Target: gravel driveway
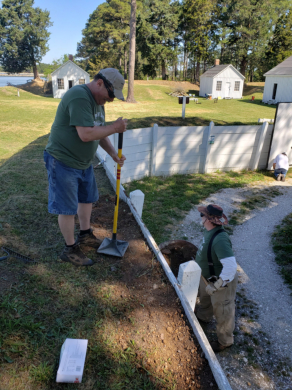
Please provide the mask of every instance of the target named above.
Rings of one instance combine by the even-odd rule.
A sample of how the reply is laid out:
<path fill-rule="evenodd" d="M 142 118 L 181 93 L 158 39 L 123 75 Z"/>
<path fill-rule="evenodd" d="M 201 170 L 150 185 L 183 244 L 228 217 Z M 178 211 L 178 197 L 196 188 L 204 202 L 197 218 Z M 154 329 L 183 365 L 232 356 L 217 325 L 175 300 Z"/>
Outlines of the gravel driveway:
<path fill-rule="evenodd" d="M 229 379 L 231 386 L 234 390 L 259 389 L 292 390 L 291 366 L 292 356 L 292 301 L 291 290 L 283 283 L 271 244 L 271 235 L 286 215 L 292 212 L 292 180 L 290 179 L 283 183 L 276 181 L 256 188 L 259 190 L 274 186 L 281 190 L 282 195 L 273 198 L 271 202 L 264 207 L 250 213 L 243 224 L 235 227 L 231 238 L 240 276 L 240 283 L 238 287 L 239 295 L 245 300 L 237 303 L 237 307 L 249 305 L 242 305 L 247 302 L 256 308 L 250 312 L 256 311 L 256 320 L 247 321 L 245 317 L 237 317 L 236 324 L 236 330 L 239 335 L 235 337 L 239 345 L 248 344 L 252 349 L 260 351 L 256 359 L 256 364 L 251 364 L 247 354 L 242 347 L 235 346 L 217 355 L 218 359 Z M 236 209 L 250 191 L 254 190 L 256 187 L 247 187 L 239 189 L 225 189 L 214 194 L 204 201 L 204 204 L 216 203 L 222 206 L 227 217 Z M 199 213 L 193 208 L 175 232 L 172 238 L 184 238 L 198 246 L 202 237 L 202 229 L 199 224 L 200 220 Z M 248 335 L 248 331 L 254 332 L 258 338 L 250 337 L 248 341 L 244 341 L 244 336 Z M 241 333 L 241 329 L 250 325 L 250 329 Z M 212 323 L 209 330 L 213 327 L 213 334 L 215 334 L 215 323 Z M 205 331 L 208 335 L 208 327 Z M 254 340 L 256 344 L 249 340 Z M 243 344 L 238 342 L 243 340 Z"/>

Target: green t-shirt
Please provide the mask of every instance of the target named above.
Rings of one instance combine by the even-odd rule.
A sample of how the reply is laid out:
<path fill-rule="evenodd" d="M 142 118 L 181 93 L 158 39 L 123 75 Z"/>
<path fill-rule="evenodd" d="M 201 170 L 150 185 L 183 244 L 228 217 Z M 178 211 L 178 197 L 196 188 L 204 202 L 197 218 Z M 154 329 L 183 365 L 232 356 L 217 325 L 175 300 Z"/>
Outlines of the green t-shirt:
<path fill-rule="evenodd" d="M 229 257 L 235 256 L 232 250 L 232 245 L 228 233 L 225 231 L 216 236 L 213 241 L 211 250 L 211 254 L 214 266 L 215 274 L 218 278 L 222 270 L 223 266 L 220 260 Z M 209 270 L 207 254 L 208 246 L 211 239 L 214 233 L 219 230 L 223 227 L 219 226 L 209 231 L 205 230 L 204 233 L 203 239 L 197 252 L 195 260 L 202 270 L 202 274 L 205 278 L 209 278 L 211 276 Z"/>
<path fill-rule="evenodd" d="M 54 122 L 52 126 L 48 143 L 46 147 L 46 151 L 58 160 L 70 167 L 83 170 L 88 168 L 91 164 L 100 141 L 83 142 L 77 134 L 76 126 L 86 127 L 101 126 L 105 125 L 105 119 L 104 108 L 96 103 L 89 88 L 85 84 L 75 86 L 66 92 L 59 104 Z"/>

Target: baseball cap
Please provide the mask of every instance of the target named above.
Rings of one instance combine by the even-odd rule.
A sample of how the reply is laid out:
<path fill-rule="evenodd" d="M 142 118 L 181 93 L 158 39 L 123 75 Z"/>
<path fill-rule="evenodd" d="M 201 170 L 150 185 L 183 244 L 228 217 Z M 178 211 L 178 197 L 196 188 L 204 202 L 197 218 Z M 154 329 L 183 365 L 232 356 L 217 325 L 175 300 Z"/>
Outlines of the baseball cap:
<path fill-rule="evenodd" d="M 105 68 L 107 69 L 103 69 L 98 72 L 107 79 L 112 85 L 114 89 L 114 93 L 116 98 L 121 100 L 125 100 L 122 92 L 125 82 L 124 78 L 118 70 L 114 68 Z"/>

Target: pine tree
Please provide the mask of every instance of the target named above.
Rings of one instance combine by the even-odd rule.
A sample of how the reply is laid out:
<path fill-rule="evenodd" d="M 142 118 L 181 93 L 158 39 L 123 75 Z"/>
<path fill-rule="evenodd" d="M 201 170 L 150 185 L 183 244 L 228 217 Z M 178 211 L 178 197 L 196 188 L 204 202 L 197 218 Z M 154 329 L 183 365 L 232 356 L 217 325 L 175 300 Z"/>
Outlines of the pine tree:
<path fill-rule="evenodd" d="M 129 70 L 128 89 L 128 93 L 126 101 L 129 103 L 136 103 L 134 96 L 134 83 L 135 67 L 135 63 L 136 41 L 136 11 L 137 7 L 136 0 L 131 0 L 131 9 L 130 30 L 130 40 L 129 61 Z"/>
<path fill-rule="evenodd" d="M 77 46 L 77 57 L 82 58 L 87 60 L 87 66 L 86 70 L 92 75 L 96 74 L 101 69 L 107 67 L 117 67 L 121 71 L 123 66 L 122 61 L 122 57 L 124 60 L 124 73 L 127 73 L 127 54 L 129 46 L 129 37 L 130 29 L 129 25 L 130 17 L 130 6 L 127 0 L 110 0 L 98 6 L 90 16 L 85 28 L 82 32 L 83 36 L 82 41 Z"/>
<path fill-rule="evenodd" d="M 287 14 L 283 15 L 278 19 L 273 35 L 268 45 L 265 58 L 265 72 L 272 68 L 276 66 L 292 55 L 292 13 L 290 10 Z"/>
<path fill-rule="evenodd" d="M 47 44 L 50 34 L 47 29 L 53 24 L 50 21 L 49 12 L 33 7 L 34 0 L 3 0 L 0 12 L 0 62 L 4 70 L 10 73 L 18 73 L 30 67 L 34 68 L 33 69 L 35 80 L 38 76 L 37 63 L 39 63 L 49 48 Z"/>
<path fill-rule="evenodd" d="M 175 39 L 177 34 L 178 20 L 178 8 L 177 3 L 170 3 L 169 0 L 150 0 L 150 2 L 146 4 L 144 10 L 139 15 L 137 19 L 137 46 L 141 52 L 142 58 L 147 59 L 148 63 L 143 66 L 143 73 L 148 75 L 151 77 L 156 77 L 157 69 L 161 67 L 162 71 L 162 78 L 166 79 L 166 71 L 167 61 L 173 62 L 174 54 L 176 57 L 175 44 Z"/>

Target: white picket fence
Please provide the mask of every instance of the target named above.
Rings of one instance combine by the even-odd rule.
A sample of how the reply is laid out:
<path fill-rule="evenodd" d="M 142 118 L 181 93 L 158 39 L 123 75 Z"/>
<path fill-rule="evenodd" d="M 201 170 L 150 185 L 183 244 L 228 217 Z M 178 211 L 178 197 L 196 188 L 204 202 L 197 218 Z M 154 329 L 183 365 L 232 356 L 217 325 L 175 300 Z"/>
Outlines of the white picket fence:
<path fill-rule="evenodd" d="M 240 125 L 236 126 L 215 126 L 212 121 L 208 126 L 159 127 L 156 123 L 153 127 L 130 130 L 124 133 L 123 152 L 127 159 L 122 169 L 121 184 L 149 176 L 167 176 L 177 173 L 209 173 L 218 170 L 225 171 L 229 170 L 256 169 L 265 169 L 267 166 L 269 149 L 273 127 L 266 122 L 261 125 L 253 126 Z M 97 152 L 98 159 L 103 160 L 110 172 L 115 173 L 116 167 L 113 161 L 102 148 L 98 147 Z M 118 133 L 110 136 L 111 141 L 117 150 L 118 142 Z"/>

